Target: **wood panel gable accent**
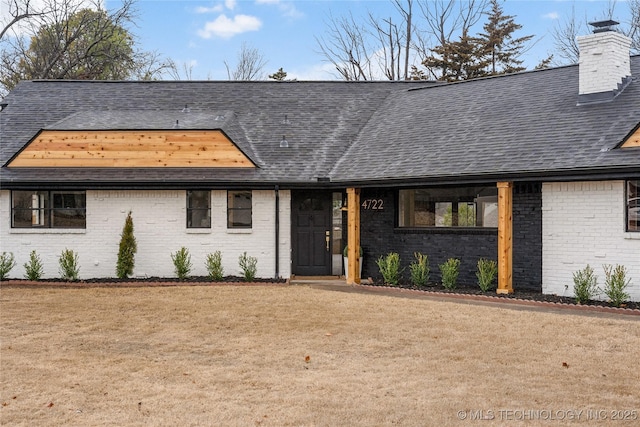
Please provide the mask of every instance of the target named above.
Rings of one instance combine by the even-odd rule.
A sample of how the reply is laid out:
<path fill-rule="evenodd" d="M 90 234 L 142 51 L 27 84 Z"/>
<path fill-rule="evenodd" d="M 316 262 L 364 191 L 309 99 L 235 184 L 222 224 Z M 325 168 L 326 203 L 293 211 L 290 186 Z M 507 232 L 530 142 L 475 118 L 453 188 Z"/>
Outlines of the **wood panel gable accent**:
<path fill-rule="evenodd" d="M 631 133 L 622 144 L 620 148 L 640 147 L 640 125 L 638 125 L 634 132 Z"/>
<path fill-rule="evenodd" d="M 255 168 L 256 166 L 230 139 L 223 131 L 219 130 L 123 130 L 97 131 L 43 130 L 13 159 L 8 163 L 7 167 L 81 167 L 85 168 L 98 167 L 142 168 L 157 167 Z"/>

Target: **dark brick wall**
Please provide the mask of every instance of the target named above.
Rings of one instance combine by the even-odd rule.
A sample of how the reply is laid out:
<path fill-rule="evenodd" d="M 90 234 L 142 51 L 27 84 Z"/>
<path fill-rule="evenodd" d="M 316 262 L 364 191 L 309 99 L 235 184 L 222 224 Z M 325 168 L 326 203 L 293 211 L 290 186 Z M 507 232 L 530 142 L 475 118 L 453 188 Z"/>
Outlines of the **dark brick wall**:
<path fill-rule="evenodd" d="M 476 284 L 475 270 L 478 258 L 497 259 L 497 233 L 496 229 L 452 230 L 405 230 L 395 228 L 396 190 L 376 189 L 362 189 L 361 202 L 370 199 L 381 200 L 383 209 L 365 209 L 361 207 L 361 244 L 364 251 L 363 278 L 382 279 L 375 261 L 390 252 L 399 252 L 404 270 L 404 278 L 409 279 L 409 265 L 414 259 L 413 252 L 421 252 L 428 255 L 431 269 L 430 281 L 439 282 L 441 278 L 438 266 L 449 258 L 457 258 L 461 260 L 459 283 Z M 542 273 L 541 195 L 538 186 L 522 188 L 516 186 L 514 193 L 514 287 L 540 288 Z"/>

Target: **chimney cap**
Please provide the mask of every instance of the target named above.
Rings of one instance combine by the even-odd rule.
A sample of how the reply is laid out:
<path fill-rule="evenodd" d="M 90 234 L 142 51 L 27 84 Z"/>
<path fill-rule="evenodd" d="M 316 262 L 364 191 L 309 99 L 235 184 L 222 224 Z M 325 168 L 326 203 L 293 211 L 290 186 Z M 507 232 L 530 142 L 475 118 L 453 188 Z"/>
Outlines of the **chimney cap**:
<path fill-rule="evenodd" d="M 602 32 L 613 31 L 612 27 L 619 24 L 619 22 L 612 20 L 602 20 L 604 21 L 599 21 L 589 22 L 588 24 L 594 27 L 593 33 L 598 33 Z"/>

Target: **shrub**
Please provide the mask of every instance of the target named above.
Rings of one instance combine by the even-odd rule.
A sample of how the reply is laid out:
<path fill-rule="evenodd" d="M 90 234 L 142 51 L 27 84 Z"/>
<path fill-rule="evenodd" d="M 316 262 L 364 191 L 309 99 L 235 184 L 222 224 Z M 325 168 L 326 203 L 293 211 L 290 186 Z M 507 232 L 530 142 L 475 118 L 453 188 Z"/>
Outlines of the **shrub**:
<path fill-rule="evenodd" d="M 221 281 L 224 276 L 224 269 L 223 271 L 221 252 L 217 250 L 215 253 L 211 253 L 207 255 L 205 264 L 207 269 L 210 280 L 215 281 Z"/>
<path fill-rule="evenodd" d="M 400 258 L 398 253 L 391 252 L 385 257 L 380 257 L 376 262 L 379 268 L 380 273 L 383 277 L 384 283 L 394 286 L 397 286 L 400 280 L 402 271 L 400 269 Z"/>
<path fill-rule="evenodd" d="M 450 290 L 454 290 L 457 284 L 457 280 L 459 273 L 460 260 L 458 259 L 450 258 L 442 264 L 438 265 L 442 276 L 442 283 L 445 289 Z"/>
<path fill-rule="evenodd" d="M 35 281 L 40 280 L 43 274 L 43 266 L 41 261 L 35 250 L 32 250 L 30 254 L 29 262 L 24 264 L 25 272 L 25 278 L 29 280 Z"/>
<path fill-rule="evenodd" d="M 135 254 L 137 251 L 137 244 L 134 235 L 134 227 L 131 212 L 129 212 L 126 219 L 121 235 L 116 270 L 117 277 L 122 279 L 127 278 L 133 274 L 135 262 Z"/>
<path fill-rule="evenodd" d="M 79 265 L 78 256 L 73 250 L 65 249 L 59 257 L 59 272 L 61 275 L 62 279 L 69 281 L 77 281 L 79 278 Z"/>
<path fill-rule="evenodd" d="M 16 263 L 13 253 L 2 252 L 0 256 L 0 280 L 5 280 L 9 272 L 12 270 Z"/>
<path fill-rule="evenodd" d="M 426 285 L 428 281 L 429 277 L 430 269 L 429 265 L 428 256 L 422 253 L 416 252 L 414 256 L 416 260 L 410 264 L 411 282 L 418 287 L 422 287 Z"/>
<path fill-rule="evenodd" d="M 482 258 L 477 261 L 477 267 L 476 276 L 478 280 L 478 284 L 483 293 L 488 291 L 488 290 L 493 288 L 493 283 L 496 277 L 498 268 L 496 261 Z"/>
<path fill-rule="evenodd" d="M 239 264 L 243 277 L 246 282 L 250 282 L 254 280 L 256 276 L 257 270 L 257 258 L 250 256 L 249 257 L 245 251 L 239 258 Z"/>
<path fill-rule="evenodd" d="M 174 269 L 175 273 L 180 280 L 187 278 L 192 269 L 191 257 L 187 248 L 182 246 L 181 249 L 172 254 L 171 257 L 174 265 Z"/>
<path fill-rule="evenodd" d="M 594 271 L 588 264 L 584 269 L 573 273 L 573 280 L 574 284 L 573 289 L 576 302 L 580 304 L 586 303 L 594 298 L 598 294 L 597 281 L 597 276 L 594 275 Z"/>
<path fill-rule="evenodd" d="M 605 285 L 603 290 L 604 294 L 608 297 L 610 302 L 613 306 L 618 307 L 624 302 L 628 300 L 631 296 L 625 291 L 631 280 L 626 278 L 627 271 L 625 267 L 620 265 L 613 267 L 610 265 L 603 265 L 605 272 Z"/>

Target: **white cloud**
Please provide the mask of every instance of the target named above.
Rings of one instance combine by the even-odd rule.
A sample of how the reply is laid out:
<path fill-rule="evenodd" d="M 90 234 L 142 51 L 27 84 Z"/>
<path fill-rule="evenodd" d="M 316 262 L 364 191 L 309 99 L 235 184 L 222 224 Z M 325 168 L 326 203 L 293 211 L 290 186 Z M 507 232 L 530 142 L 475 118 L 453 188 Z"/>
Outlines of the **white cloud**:
<path fill-rule="evenodd" d="M 199 36 L 203 38 L 208 39 L 215 36 L 227 39 L 242 33 L 259 30 L 263 24 L 257 17 L 246 15 L 236 15 L 231 19 L 223 14 L 214 20 L 206 23 L 204 29 L 198 31 Z"/>
<path fill-rule="evenodd" d="M 200 14 L 219 13 L 223 11 L 224 9 L 222 5 L 215 5 L 217 6 L 207 7 L 201 6 L 196 8 L 196 13 Z"/>
<path fill-rule="evenodd" d="M 546 19 L 555 20 L 559 19 L 559 13 L 557 12 L 551 12 L 541 16 Z"/>
<path fill-rule="evenodd" d="M 237 1 L 235 0 L 225 0 L 225 7 L 226 5 L 227 9 L 232 10 L 235 8 Z"/>
<path fill-rule="evenodd" d="M 297 9 L 292 1 L 274 0 L 256 0 L 256 4 L 261 5 L 270 5 L 277 6 L 283 15 L 292 18 L 299 18 L 305 15 Z"/>

